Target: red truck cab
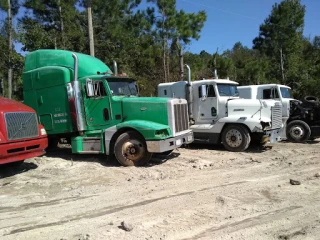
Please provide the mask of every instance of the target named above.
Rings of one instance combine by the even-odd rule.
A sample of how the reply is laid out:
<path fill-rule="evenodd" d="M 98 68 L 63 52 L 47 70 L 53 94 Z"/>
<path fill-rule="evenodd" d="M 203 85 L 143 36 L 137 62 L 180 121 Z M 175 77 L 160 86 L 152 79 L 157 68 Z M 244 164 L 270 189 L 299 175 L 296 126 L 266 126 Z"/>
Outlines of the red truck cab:
<path fill-rule="evenodd" d="M 22 162 L 26 159 L 43 155 L 48 145 L 47 133 L 43 126 L 39 124 L 36 112 L 31 108 L 19 102 L 5 98 L 0 97 L 0 165 L 3 164 L 17 162 Z"/>

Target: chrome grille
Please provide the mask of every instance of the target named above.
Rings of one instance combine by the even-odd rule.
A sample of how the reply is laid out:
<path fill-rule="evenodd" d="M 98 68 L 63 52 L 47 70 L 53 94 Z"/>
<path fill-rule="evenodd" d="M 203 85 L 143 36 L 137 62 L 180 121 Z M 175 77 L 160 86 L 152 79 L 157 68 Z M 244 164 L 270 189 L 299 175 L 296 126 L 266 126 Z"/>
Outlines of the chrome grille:
<path fill-rule="evenodd" d="M 188 130 L 189 126 L 188 121 L 188 115 L 187 104 L 175 104 L 174 107 L 174 112 L 175 124 L 174 122 L 175 133 L 183 131 Z"/>
<path fill-rule="evenodd" d="M 28 112 L 8 112 L 10 113 L 5 113 L 5 120 L 6 124 L 7 136 L 8 140 L 13 140 L 33 137 L 38 136 L 38 123 L 36 113 Z"/>
<path fill-rule="evenodd" d="M 272 113 L 272 129 L 282 128 L 280 127 L 282 127 L 282 106 L 280 105 L 276 105 L 273 107 L 271 107 Z"/>

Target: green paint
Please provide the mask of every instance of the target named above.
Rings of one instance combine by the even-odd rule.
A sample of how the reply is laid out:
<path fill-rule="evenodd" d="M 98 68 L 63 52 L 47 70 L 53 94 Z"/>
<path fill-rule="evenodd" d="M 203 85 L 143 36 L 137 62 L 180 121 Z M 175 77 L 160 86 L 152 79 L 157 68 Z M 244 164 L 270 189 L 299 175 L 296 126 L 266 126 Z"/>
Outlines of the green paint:
<path fill-rule="evenodd" d="M 24 68 L 24 72 L 28 72 L 37 69 L 45 67 L 49 67 L 51 68 L 55 66 L 64 67 L 68 69 L 74 69 L 74 61 L 72 57 L 72 52 L 64 50 L 50 50 L 43 49 L 45 50 L 38 50 L 30 53 L 26 55 Z M 97 75 L 99 71 L 101 73 L 111 72 L 110 68 L 106 65 L 100 60 L 91 56 L 80 53 L 75 53 L 78 57 L 79 61 L 79 67 L 78 76 L 79 78 L 92 75 Z"/>
<path fill-rule="evenodd" d="M 171 132 L 170 128 L 166 125 L 158 123 L 152 121 L 138 120 L 131 120 L 121 123 L 117 124 L 117 129 L 128 128 L 132 128 L 136 130 L 141 133 L 145 138 L 147 140 L 160 140 L 165 139 L 171 136 Z"/>

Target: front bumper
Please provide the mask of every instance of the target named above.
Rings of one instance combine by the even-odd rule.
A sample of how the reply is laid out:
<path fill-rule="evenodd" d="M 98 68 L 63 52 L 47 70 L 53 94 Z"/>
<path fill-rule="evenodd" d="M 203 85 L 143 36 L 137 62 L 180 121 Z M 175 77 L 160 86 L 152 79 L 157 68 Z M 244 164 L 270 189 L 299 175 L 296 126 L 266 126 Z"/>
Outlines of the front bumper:
<path fill-rule="evenodd" d="M 47 137 L 39 137 L 39 138 L 28 140 L 22 140 L 18 142 L 12 142 L 8 143 L 0 144 L 0 165 L 12 162 L 19 161 L 43 155 L 45 153 L 45 149 L 48 145 L 48 141 Z"/>
<path fill-rule="evenodd" d="M 263 136 L 261 140 L 261 143 L 265 143 L 269 142 L 270 143 L 274 143 L 278 142 L 282 140 L 281 136 L 282 130 L 282 128 L 278 129 L 277 129 L 265 131 Z"/>
<path fill-rule="evenodd" d="M 152 153 L 160 153 L 178 148 L 179 147 L 184 144 L 188 144 L 192 142 L 193 142 L 194 138 L 193 133 L 194 132 L 190 131 L 186 133 L 175 137 L 163 140 L 157 141 L 146 141 L 148 151 Z"/>

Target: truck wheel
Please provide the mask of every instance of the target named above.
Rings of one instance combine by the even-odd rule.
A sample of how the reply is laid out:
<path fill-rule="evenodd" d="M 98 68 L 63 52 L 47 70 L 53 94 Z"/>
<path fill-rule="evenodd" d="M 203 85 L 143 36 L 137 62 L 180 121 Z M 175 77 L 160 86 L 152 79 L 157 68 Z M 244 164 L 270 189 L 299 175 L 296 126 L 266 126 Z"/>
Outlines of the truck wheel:
<path fill-rule="evenodd" d="M 142 166 L 147 164 L 151 158 L 152 154 L 152 153 L 148 152 L 146 144 L 144 138 L 142 137 L 137 133 L 133 131 L 129 131 L 120 135 L 117 140 L 116 140 L 114 149 L 115 155 L 120 164 L 124 166 Z"/>
<path fill-rule="evenodd" d="M 311 132 L 309 125 L 303 121 L 299 120 L 295 120 L 293 121 L 292 121 L 287 125 L 286 132 L 288 140 L 292 142 L 302 143 L 307 141 L 310 138 Z"/>
<path fill-rule="evenodd" d="M 246 128 L 238 125 L 229 125 L 223 130 L 222 135 L 222 142 L 224 146 L 227 150 L 235 152 L 239 152 L 243 151 L 247 149 L 250 143 L 251 139 L 249 132 Z"/>

